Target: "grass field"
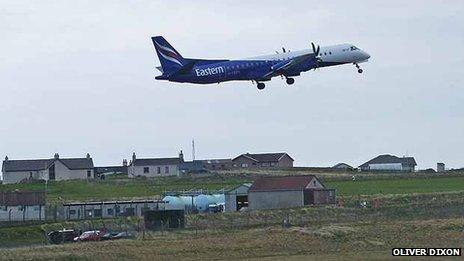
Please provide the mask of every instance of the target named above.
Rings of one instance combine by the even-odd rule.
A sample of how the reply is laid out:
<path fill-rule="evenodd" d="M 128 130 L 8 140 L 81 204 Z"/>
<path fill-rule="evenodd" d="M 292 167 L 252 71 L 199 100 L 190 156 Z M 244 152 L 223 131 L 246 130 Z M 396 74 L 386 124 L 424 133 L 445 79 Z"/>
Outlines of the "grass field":
<path fill-rule="evenodd" d="M 464 177 L 441 177 L 439 178 L 420 178 L 398 179 L 361 180 L 359 181 L 326 181 L 325 186 L 332 188 L 336 188 L 339 195 L 346 196 L 360 195 L 391 194 L 429 193 L 433 192 L 464 191 Z"/>
<path fill-rule="evenodd" d="M 157 195 L 161 195 L 166 191 L 197 189 L 211 190 L 230 189 L 243 183 L 252 181 L 252 178 L 246 176 L 242 177 L 235 176 L 231 177 L 217 176 L 198 178 L 182 178 L 172 177 L 152 179 L 130 179 L 120 176 L 116 176 L 103 181 L 98 180 L 86 181 L 77 180 L 71 181 L 62 181 L 50 182 L 47 187 L 47 198 L 48 202 L 79 200 L 94 200 L 123 199 L 139 197 L 152 197 Z M 455 176 L 457 177 L 404 178 L 404 177 L 376 179 L 371 178 L 353 181 L 351 180 L 332 180 L 328 179 L 325 183 L 327 187 L 336 189 L 339 196 L 346 197 L 360 195 L 380 195 L 439 192 L 458 191 L 464 191 L 464 176 Z M 22 184 L 0 185 L 0 190 L 13 190 L 17 189 L 28 190 L 45 190 L 45 183 L 34 183 L 32 184 Z"/>
<path fill-rule="evenodd" d="M 241 230 L 206 230 L 196 234 L 192 231 L 184 231 L 150 234 L 143 239 L 106 242 L 70 244 L 56 246 L 47 246 L 4 250 L 0 250 L 0 259 L 11 260 L 35 259 L 40 260 L 118 260 L 122 259 L 141 260 L 191 260 L 220 259 L 233 260 L 242 259 L 289 260 L 343 260 L 348 258 L 356 260 L 391 259 L 390 253 L 392 247 L 462 247 L 464 224 L 464 218 L 456 219 L 407 221 L 371 222 L 360 222 L 333 224 L 323 226 L 293 227 L 286 229 L 274 226 L 269 227 Z"/>
<path fill-rule="evenodd" d="M 47 201 L 50 202 L 76 200 L 93 200 L 122 199 L 138 197 L 152 197 L 158 195 L 162 195 L 165 191 L 184 190 L 194 189 L 213 190 L 228 189 L 248 181 L 250 179 L 236 178 L 231 178 L 211 177 L 195 179 L 191 178 L 182 178 L 172 177 L 152 179 L 130 179 L 119 176 L 109 178 L 103 181 L 97 180 L 87 181 L 83 180 L 61 181 L 49 182 L 46 188 L 44 183 L 21 184 L 16 184 L 0 185 L 0 191 L 15 190 L 15 189 L 28 190 L 47 190 Z"/>

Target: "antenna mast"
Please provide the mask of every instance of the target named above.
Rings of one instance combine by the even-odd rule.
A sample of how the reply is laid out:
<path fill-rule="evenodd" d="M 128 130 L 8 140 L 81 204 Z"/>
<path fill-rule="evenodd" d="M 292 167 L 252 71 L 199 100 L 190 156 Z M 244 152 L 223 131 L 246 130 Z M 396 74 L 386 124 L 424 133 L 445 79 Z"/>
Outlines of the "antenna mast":
<path fill-rule="evenodd" d="M 192 140 L 192 159 L 194 162 L 195 158 L 195 143 L 193 138 Z"/>

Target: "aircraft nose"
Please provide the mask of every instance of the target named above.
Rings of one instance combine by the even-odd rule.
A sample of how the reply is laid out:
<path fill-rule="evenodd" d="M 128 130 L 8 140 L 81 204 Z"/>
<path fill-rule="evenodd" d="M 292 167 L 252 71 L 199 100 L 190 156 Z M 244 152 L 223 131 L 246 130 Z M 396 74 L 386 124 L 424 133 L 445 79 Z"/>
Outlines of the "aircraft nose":
<path fill-rule="evenodd" d="M 363 52 L 363 54 L 366 60 L 370 58 L 371 57 L 367 52 Z"/>

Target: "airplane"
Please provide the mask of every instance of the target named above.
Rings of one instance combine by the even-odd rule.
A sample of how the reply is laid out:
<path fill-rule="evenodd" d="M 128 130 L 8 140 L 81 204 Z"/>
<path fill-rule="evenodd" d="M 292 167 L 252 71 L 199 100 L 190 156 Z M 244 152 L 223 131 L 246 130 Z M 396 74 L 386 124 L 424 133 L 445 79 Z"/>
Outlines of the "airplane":
<path fill-rule="evenodd" d="M 282 53 L 275 52 L 277 54 L 235 60 L 221 59 L 200 59 L 184 58 L 161 36 L 154 36 L 152 40 L 161 65 L 162 66 L 156 68 L 163 74 L 155 77 L 155 79 L 183 83 L 206 84 L 219 83 L 229 81 L 251 81 L 256 84 L 257 88 L 262 91 L 265 87 L 265 82 L 271 80 L 271 78 L 279 76 L 286 79 L 287 85 L 292 85 L 295 81 L 293 77 L 298 76 L 303 72 L 324 67 L 346 64 L 354 64 L 358 70 L 358 73 L 363 73 L 358 63 L 367 62 L 370 57 L 370 55 L 352 44 L 343 44 L 321 47 L 311 43 L 311 49 L 297 51 L 291 52 L 282 47 Z"/>

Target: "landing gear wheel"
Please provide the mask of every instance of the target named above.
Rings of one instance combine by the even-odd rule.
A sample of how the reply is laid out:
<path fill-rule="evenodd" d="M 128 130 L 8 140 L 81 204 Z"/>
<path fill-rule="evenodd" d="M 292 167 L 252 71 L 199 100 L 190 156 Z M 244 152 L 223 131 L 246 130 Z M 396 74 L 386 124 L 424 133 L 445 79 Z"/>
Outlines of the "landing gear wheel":
<path fill-rule="evenodd" d="M 265 84 L 263 83 L 257 83 L 257 87 L 259 90 L 263 90 L 265 88 Z"/>
<path fill-rule="evenodd" d="M 358 74 L 359 72 L 360 74 L 364 72 L 363 71 L 357 63 L 354 63 L 354 64 L 358 70 Z"/>
<path fill-rule="evenodd" d="M 295 81 L 293 78 L 288 78 L 287 77 L 286 82 L 288 85 L 292 85 Z"/>

